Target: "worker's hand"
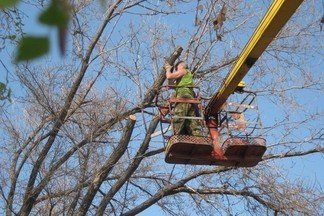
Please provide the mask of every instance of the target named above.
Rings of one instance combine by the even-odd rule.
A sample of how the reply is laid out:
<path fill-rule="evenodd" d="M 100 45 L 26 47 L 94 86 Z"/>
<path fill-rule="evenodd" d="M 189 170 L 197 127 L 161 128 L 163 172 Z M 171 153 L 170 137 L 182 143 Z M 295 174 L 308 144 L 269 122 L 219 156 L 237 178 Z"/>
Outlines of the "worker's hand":
<path fill-rule="evenodd" d="M 164 65 L 164 67 L 166 71 L 170 71 L 172 67 L 167 61 Z"/>

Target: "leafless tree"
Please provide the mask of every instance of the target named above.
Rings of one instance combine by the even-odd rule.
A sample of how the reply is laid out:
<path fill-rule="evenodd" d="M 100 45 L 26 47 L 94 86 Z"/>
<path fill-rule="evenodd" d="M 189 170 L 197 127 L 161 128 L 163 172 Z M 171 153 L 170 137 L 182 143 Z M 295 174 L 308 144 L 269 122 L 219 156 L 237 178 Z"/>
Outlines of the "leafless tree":
<path fill-rule="evenodd" d="M 255 167 L 245 168 L 210 166 L 173 165 L 164 163 L 164 143 L 161 137 L 151 138 L 151 134 L 158 130 L 159 118 L 153 100 L 166 79 L 163 65 L 166 60 L 172 64 L 179 58 L 185 59 L 193 70 L 203 93 L 210 97 L 215 92 L 269 5 L 269 1 L 227 1 L 226 21 L 223 25 L 222 41 L 218 41 L 213 26 L 213 22 L 224 1 L 177 1 L 115 0 L 102 4 L 98 1 L 71 1 L 73 12 L 69 28 L 69 50 L 62 59 L 48 58 L 6 67 L 15 69 L 9 81 L 17 85 L 12 104 L 1 108 L 1 151 L 0 170 L 1 214 L 13 215 L 136 215 L 154 206 L 167 215 L 188 215 L 194 213 L 200 215 L 231 215 L 243 213 L 254 215 L 267 214 L 271 215 L 284 214 L 319 215 L 324 212 L 322 184 L 317 181 L 311 181 L 294 166 L 288 169 L 287 165 L 305 157 L 312 158 L 323 154 L 323 109 L 321 105 L 323 90 L 323 34 L 318 30 L 317 16 L 321 15 L 315 1 L 306 1 L 261 57 L 246 78 L 249 88 L 259 93 L 259 104 L 264 122 L 264 136 L 267 140 L 268 149 L 261 163 Z M 24 1 L 39 7 L 46 5 L 46 1 Z M 11 45 L 6 43 L 4 49 L 12 50 Z M 292 176 L 296 171 L 301 177 Z"/>

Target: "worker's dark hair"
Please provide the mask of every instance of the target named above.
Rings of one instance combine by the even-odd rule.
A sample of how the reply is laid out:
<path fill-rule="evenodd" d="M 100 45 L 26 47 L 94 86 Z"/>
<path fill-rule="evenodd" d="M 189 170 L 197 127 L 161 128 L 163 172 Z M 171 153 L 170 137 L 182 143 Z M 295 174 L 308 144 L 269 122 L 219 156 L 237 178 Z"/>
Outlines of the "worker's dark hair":
<path fill-rule="evenodd" d="M 177 70 L 178 69 L 178 65 L 182 63 L 186 63 L 184 62 L 186 61 L 180 60 L 175 64 L 174 69 Z M 185 64 L 185 68 L 188 69 L 187 64 Z"/>

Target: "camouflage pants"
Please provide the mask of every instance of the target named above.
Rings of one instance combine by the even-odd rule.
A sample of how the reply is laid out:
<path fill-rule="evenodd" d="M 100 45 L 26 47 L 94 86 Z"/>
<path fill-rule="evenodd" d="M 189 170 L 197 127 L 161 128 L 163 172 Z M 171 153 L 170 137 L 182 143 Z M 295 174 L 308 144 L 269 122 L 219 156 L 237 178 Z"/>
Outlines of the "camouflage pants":
<path fill-rule="evenodd" d="M 172 122 L 174 134 L 177 135 L 186 135 L 201 136 L 201 131 L 200 127 L 199 120 L 189 119 L 178 118 L 174 118 Z M 174 112 L 174 116 L 195 116 L 195 108 L 194 104 L 184 103 L 178 103 L 175 105 Z M 178 98 L 183 98 L 190 99 L 195 98 L 190 94 L 180 94 L 182 95 L 177 95 Z"/>

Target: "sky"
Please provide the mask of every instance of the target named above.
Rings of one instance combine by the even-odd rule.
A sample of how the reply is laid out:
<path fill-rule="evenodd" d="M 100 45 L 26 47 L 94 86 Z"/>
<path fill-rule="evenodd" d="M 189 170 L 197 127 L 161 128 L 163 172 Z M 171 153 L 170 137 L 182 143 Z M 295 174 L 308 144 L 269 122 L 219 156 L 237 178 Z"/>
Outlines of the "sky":
<path fill-rule="evenodd" d="M 322 155 L 318 154 L 313 154 L 311 155 L 292 159 L 284 159 L 276 162 L 279 166 L 283 165 L 285 169 L 289 170 L 291 174 L 289 177 L 292 181 L 302 176 L 307 179 L 307 184 L 318 184 L 322 188 L 324 188 L 324 173 L 321 165 L 324 164 L 324 159 Z M 62 58 L 57 47 L 56 34 L 56 30 L 43 26 L 37 22 L 37 15 L 39 12 L 35 7 L 27 5 L 22 5 L 21 7 L 26 14 L 25 25 L 24 29 L 27 34 L 50 35 L 51 41 L 51 50 L 49 54 L 51 57 L 53 62 L 60 62 Z M 312 98 L 313 92 L 309 91 L 300 96 L 302 100 L 304 100 L 305 106 L 309 105 L 309 109 L 319 109 L 319 111 L 323 112 L 324 102 L 323 95 L 314 97 Z M 275 121 L 275 112 L 276 108 L 275 104 L 266 104 L 262 98 L 260 98 L 260 103 L 265 104 L 259 109 L 262 109 L 262 119 L 265 125 L 269 125 Z M 321 55 L 315 55 L 314 62 L 318 63 L 314 70 L 319 71 L 324 69 L 323 59 L 320 58 Z M 139 214 L 145 216 L 160 213 L 158 207 L 154 206 Z M 1 52 L 0 57 L 4 62 L 10 62 L 10 56 L 13 53 Z M 174 29 L 183 22 L 179 23 L 175 21 L 171 22 L 169 20 L 162 16 L 160 21 L 162 21 L 174 25 Z M 19 95 L 19 86 L 14 83 L 10 83 L 10 86 L 13 90 L 13 94 Z M 243 46 L 249 37 L 247 33 L 242 36 L 242 42 L 241 46 Z M 5 80 L 5 73 L 0 73 L 0 81 Z M 8 68 L 11 72 L 15 70 L 12 63 Z M 180 45 L 185 45 L 186 41 L 179 41 Z M 323 128 L 323 123 L 319 120 L 318 125 Z M 300 133 L 304 133 L 304 128 L 300 128 Z M 294 117 L 299 118 L 298 113 Z M 290 171 L 292 166 L 294 169 Z M 310 105 L 314 103 L 314 106 Z M 270 136 L 269 140 L 272 140 Z"/>

